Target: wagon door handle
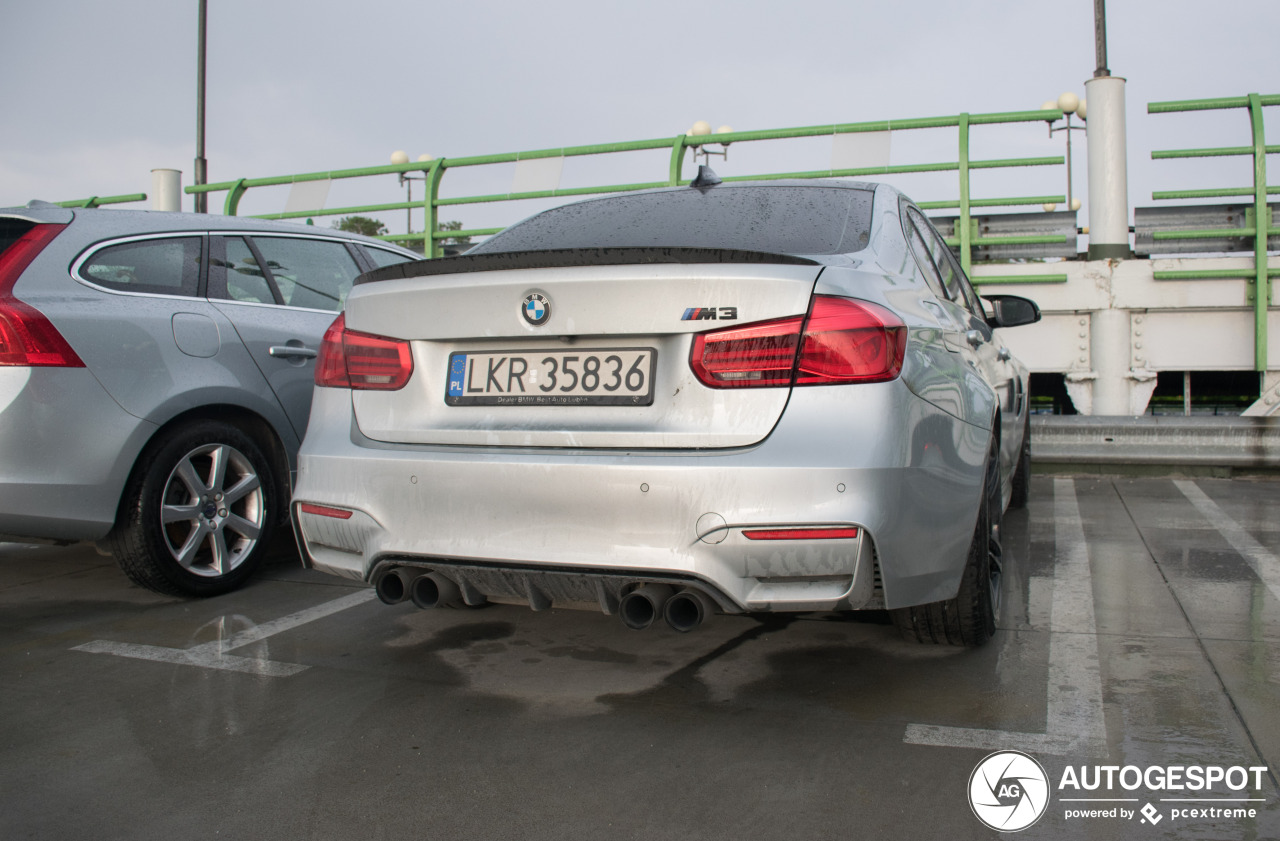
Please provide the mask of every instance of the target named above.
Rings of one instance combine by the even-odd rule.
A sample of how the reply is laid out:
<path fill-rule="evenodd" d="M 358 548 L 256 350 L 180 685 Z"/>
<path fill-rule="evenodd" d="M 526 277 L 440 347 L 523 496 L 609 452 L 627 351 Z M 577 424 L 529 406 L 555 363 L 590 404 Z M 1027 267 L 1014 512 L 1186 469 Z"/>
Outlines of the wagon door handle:
<path fill-rule="evenodd" d="M 271 346 L 268 350 L 269 356 L 277 358 L 315 358 L 319 355 L 317 350 L 301 346 Z"/>

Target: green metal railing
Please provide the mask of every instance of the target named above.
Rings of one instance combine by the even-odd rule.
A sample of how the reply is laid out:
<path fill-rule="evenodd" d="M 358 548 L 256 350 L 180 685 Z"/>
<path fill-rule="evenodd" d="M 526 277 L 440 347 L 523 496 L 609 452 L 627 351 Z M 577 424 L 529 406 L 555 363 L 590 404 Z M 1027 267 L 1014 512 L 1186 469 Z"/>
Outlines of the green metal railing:
<path fill-rule="evenodd" d="M 144 193 L 138 193 L 104 197 L 95 196 L 83 199 L 55 202 L 58 206 L 66 208 L 95 208 L 105 205 L 145 201 L 148 196 Z"/>
<path fill-rule="evenodd" d="M 1255 371 L 1267 371 L 1268 341 L 1268 309 L 1272 298 L 1270 276 L 1280 276 L 1280 269 L 1269 269 L 1267 251 L 1268 237 L 1280 233 L 1280 227 L 1276 227 L 1267 202 L 1267 194 L 1280 194 L 1280 186 L 1267 186 L 1266 160 L 1267 154 L 1280 154 L 1280 145 L 1267 146 L 1265 140 L 1263 107 L 1280 105 L 1280 95 L 1260 95 L 1255 93 L 1242 97 L 1149 103 L 1148 114 L 1245 108 L 1249 111 L 1252 129 L 1252 142 L 1249 146 L 1152 151 L 1153 160 L 1237 156 L 1251 156 L 1254 162 L 1253 187 L 1164 191 L 1153 192 L 1152 200 L 1178 200 L 1229 197 L 1253 197 L 1253 206 L 1246 213 L 1245 226 L 1241 228 L 1154 232 L 1154 240 L 1190 239 L 1229 236 L 1254 237 L 1254 268 L 1237 270 L 1156 271 L 1156 280 L 1190 280 L 1232 278 L 1249 278 L 1249 296 L 1255 311 Z"/>
<path fill-rule="evenodd" d="M 426 227 L 422 234 L 391 235 L 383 238 L 394 241 L 421 240 L 427 256 L 438 257 L 443 239 L 492 235 L 502 228 L 440 230 L 439 208 L 473 204 L 594 195 L 678 185 L 684 180 L 682 170 L 687 150 L 708 146 L 854 133 L 946 128 L 957 129 L 958 155 L 954 161 L 887 166 L 766 173 L 727 177 L 724 181 L 857 177 L 953 171 L 958 174 L 959 197 L 955 200 L 920 203 L 923 209 L 959 208 L 958 236 L 948 241 L 959 248 L 965 271 L 971 269 L 971 249 L 978 245 L 1066 241 L 1056 237 L 979 237 L 970 215 L 972 208 L 1060 203 L 1066 200 L 1060 195 L 973 199 L 970 192 L 970 173 L 975 170 L 1015 167 L 1055 166 L 1064 164 L 1063 156 L 978 160 L 969 157 L 971 126 L 1061 119 L 1061 111 L 1039 110 L 1021 112 L 970 114 L 942 117 L 841 124 L 756 131 L 742 131 L 705 136 L 680 135 L 658 139 L 456 158 L 262 178 L 247 178 L 185 188 L 187 194 L 225 192 L 224 213 L 233 216 L 248 189 L 305 182 L 421 172 L 425 177 L 426 197 L 420 202 L 403 202 L 267 214 L 257 218 L 280 219 L 374 213 L 423 207 Z M 450 197 L 440 196 L 441 183 L 447 170 L 546 158 L 610 154 L 670 148 L 669 168 L 664 180 L 515 193 Z"/>
<path fill-rule="evenodd" d="M 1044 273 L 1042 274 L 1009 274 L 974 276 L 970 278 L 973 284 L 981 287 L 998 285 L 1029 284 L 1066 284 L 1069 278 L 1066 273 Z"/>

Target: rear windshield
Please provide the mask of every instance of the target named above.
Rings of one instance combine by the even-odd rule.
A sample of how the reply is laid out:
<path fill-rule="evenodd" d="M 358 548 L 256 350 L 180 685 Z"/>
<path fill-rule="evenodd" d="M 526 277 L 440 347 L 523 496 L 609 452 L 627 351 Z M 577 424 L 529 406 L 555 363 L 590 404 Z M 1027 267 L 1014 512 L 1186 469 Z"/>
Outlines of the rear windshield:
<path fill-rule="evenodd" d="M 9 218 L 0 218 L 0 254 L 2 254 L 29 230 L 34 227 L 34 223 L 28 220 Z"/>
<path fill-rule="evenodd" d="M 822 255 L 858 252 L 868 245 L 874 192 L 869 189 L 780 185 L 737 187 L 723 185 L 703 191 L 692 189 L 623 195 L 567 205 L 547 211 L 513 226 L 472 249 L 471 254 L 572 248 L 673 247 L 732 249 L 798 255 Z"/>

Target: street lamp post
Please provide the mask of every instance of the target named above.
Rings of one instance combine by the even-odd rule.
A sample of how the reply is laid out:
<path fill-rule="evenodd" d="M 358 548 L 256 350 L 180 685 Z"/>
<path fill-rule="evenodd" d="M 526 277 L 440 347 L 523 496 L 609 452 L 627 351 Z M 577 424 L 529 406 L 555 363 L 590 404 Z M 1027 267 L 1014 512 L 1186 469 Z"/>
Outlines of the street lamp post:
<path fill-rule="evenodd" d="M 427 176 L 411 176 L 406 173 L 397 173 L 400 185 L 405 186 L 407 191 L 406 202 L 409 206 L 406 209 L 406 234 L 412 234 L 412 191 L 411 182 L 416 180 L 426 182 Z M 409 163 L 409 155 L 403 150 L 395 150 L 390 157 L 391 164 L 400 165 Z M 434 159 L 430 154 L 422 154 L 416 159 L 420 162 L 428 162 Z"/>
<path fill-rule="evenodd" d="M 696 140 L 689 145 L 693 146 L 695 164 L 699 155 L 703 156 L 708 164 L 710 155 L 717 155 L 727 160 L 727 150 L 729 143 L 720 141 L 721 151 L 714 151 L 707 148 L 706 141 Z M 713 134 L 709 122 L 700 120 L 695 122 L 687 132 L 688 136 L 695 138 L 709 137 Z M 715 130 L 714 134 L 725 134 L 734 132 L 730 125 L 723 125 Z"/>
<path fill-rule="evenodd" d="M 206 62 L 206 42 L 207 0 L 199 0 L 198 7 L 197 86 L 197 124 L 196 155 L 194 163 L 194 184 L 203 185 L 207 183 L 207 161 L 205 157 L 205 104 L 206 84 L 205 80 Z M 208 194 L 201 192 L 194 195 L 194 212 L 207 213 Z"/>
<path fill-rule="evenodd" d="M 1066 131 L 1067 201 L 1068 209 L 1074 211 L 1080 209 L 1081 202 L 1073 197 L 1072 174 L 1072 154 L 1071 131 L 1086 131 L 1085 125 L 1073 125 L 1071 121 L 1072 114 L 1076 114 L 1083 122 L 1086 118 L 1086 102 L 1073 93 L 1068 92 L 1060 95 L 1056 101 L 1051 100 L 1042 103 L 1042 110 L 1061 110 L 1065 119 L 1065 124 L 1055 128 L 1053 119 L 1046 121 L 1049 127 L 1049 134 L 1051 138 L 1055 132 Z M 1045 209 L 1052 212 L 1056 205 L 1046 204 Z"/>

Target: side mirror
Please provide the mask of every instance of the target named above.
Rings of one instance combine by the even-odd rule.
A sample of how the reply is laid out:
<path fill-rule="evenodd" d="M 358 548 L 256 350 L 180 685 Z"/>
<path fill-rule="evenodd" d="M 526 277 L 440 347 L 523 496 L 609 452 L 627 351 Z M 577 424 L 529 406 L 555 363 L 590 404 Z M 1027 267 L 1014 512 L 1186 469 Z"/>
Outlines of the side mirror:
<path fill-rule="evenodd" d="M 982 295 L 992 306 L 994 315 L 986 320 L 992 328 L 1014 327 L 1034 323 L 1041 320 L 1041 313 L 1038 306 L 1031 300 L 1019 296 L 1007 295 Z"/>

